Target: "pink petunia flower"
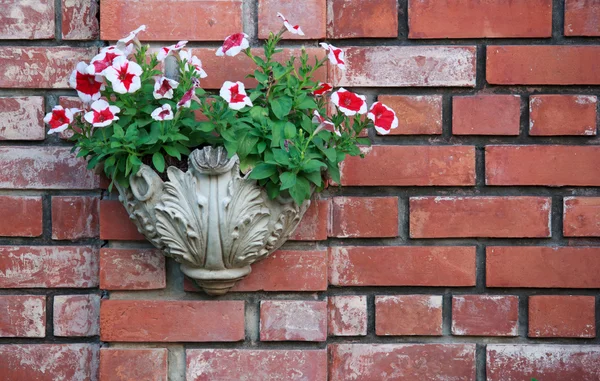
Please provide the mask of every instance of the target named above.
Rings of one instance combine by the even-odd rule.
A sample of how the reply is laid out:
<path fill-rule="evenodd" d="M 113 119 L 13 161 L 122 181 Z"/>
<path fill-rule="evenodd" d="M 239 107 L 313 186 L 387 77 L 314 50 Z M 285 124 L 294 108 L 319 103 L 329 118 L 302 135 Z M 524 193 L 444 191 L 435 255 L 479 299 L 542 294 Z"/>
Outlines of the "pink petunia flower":
<path fill-rule="evenodd" d="M 338 90 L 331 95 L 331 101 L 347 116 L 353 116 L 357 114 L 364 114 L 367 112 L 367 108 L 366 97 L 361 95 L 356 94 L 346 90 L 343 87 Z"/>
<path fill-rule="evenodd" d="M 100 91 L 104 89 L 103 77 L 87 73 L 87 69 L 88 65 L 84 62 L 79 62 L 70 77 L 69 82 L 71 87 L 77 90 L 79 96 L 84 103 L 89 103 L 100 98 Z"/>
<path fill-rule="evenodd" d="M 113 64 L 114 59 L 120 56 L 124 56 L 124 53 L 114 47 L 113 49 L 104 49 L 97 55 L 92 58 L 90 64 L 87 68 L 87 73 L 89 74 L 102 75 L 103 71 L 107 68 Z"/>
<path fill-rule="evenodd" d="M 176 44 L 161 48 L 157 55 L 157 59 L 162 62 L 167 56 L 173 52 L 181 50 L 188 42 L 189 41 L 180 41 Z"/>
<path fill-rule="evenodd" d="M 384 135 L 389 134 L 390 130 L 398 127 L 398 119 L 395 112 L 392 109 L 380 102 L 375 102 L 371 107 L 367 115 L 368 118 L 373 121 L 375 128 L 377 132 Z"/>
<path fill-rule="evenodd" d="M 120 118 L 115 115 L 120 112 L 120 108 L 116 106 L 110 105 L 105 100 L 101 99 L 94 102 L 91 106 L 91 111 L 87 112 L 84 116 L 85 120 L 89 123 L 96 127 L 104 127 L 109 125 Z"/>
<path fill-rule="evenodd" d="M 155 77 L 156 81 L 154 87 L 153 95 L 155 99 L 161 99 L 163 98 L 168 99 L 172 99 L 173 95 L 173 89 L 177 88 L 179 84 L 177 81 L 168 78 L 164 77 Z"/>
<path fill-rule="evenodd" d="M 69 109 L 69 108 L 66 109 L 59 105 L 53 107 L 52 111 L 44 116 L 44 122 L 48 124 L 50 127 L 48 134 L 59 133 L 65 131 L 74 120 L 74 114 L 81 112 L 81 110 L 74 108 Z"/>
<path fill-rule="evenodd" d="M 187 108 L 191 107 L 191 101 L 193 100 L 197 102 L 197 103 L 201 103 L 200 99 L 195 95 L 196 84 L 195 84 L 187 91 L 186 91 L 180 100 L 177 104 L 178 109 L 182 107 Z"/>
<path fill-rule="evenodd" d="M 333 88 L 331 84 L 327 83 L 319 82 L 318 87 L 317 89 L 313 91 L 313 94 L 316 96 L 321 96 L 325 93 L 332 90 Z"/>
<path fill-rule="evenodd" d="M 133 93 L 141 87 L 140 75 L 141 77 L 143 70 L 137 63 L 128 60 L 123 56 L 119 57 L 115 58 L 112 65 L 104 70 L 104 75 L 107 80 L 111 82 L 114 91 L 121 94 L 129 93 Z"/>
<path fill-rule="evenodd" d="M 127 47 L 131 41 L 137 41 L 137 34 L 141 32 L 146 30 L 146 25 L 142 25 L 136 29 L 128 34 L 127 36 L 117 41 L 116 48 L 122 51 L 123 52 L 127 53 Z"/>
<path fill-rule="evenodd" d="M 227 37 L 224 42 L 222 46 L 217 50 L 216 55 L 221 56 L 227 55 L 228 56 L 235 56 L 243 50 L 249 47 L 248 35 L 244 33 L 237 33 Z"/>
<path fill-rule="evenodd" d="M 187 64 L 185 67 L 186 72 L 189 67 L 193 68 L 196 74 L 201 78 L 206 78 L 207 76 L 206 72 L 202 69 L 202 63 L 200 59 L 194 55 L 192 55 L 191 51 L 184 50 L 180 50 L 179 55 L 181 60 L 187 60 Z"/>
<path fill-rule="evenodd" d="M 220 96 L 228 102 L 230 108 L 235 110 L 239 110 L 246 106 L 252 107 L 253 105 L 251 99 L 246 95 L 244 84 L 238 81 L 237 82 L 225 81 L 220 91 Z"/>
<path fill-rule="evenodd" d="M 304 33 L 301 29 L 299 25 L 292 25 L 282 14 L 278 12 L 277 15 L 281 20 L 282 18 L 285 28 L 290 32 L 304 37 Z"/>
<path fill-rule="evenodd" d="M 345 55 L 344 51 L 329 44 L 325 43 L 320 43 L 321 46 L 328 51 L 328 57 L 331 63 L 335 64 L 339 68 L 342 70 L 345 70 Z"/>
<path fill-rule="evenodd" d="M 336 135 L 341 136 L 341 133 L 335 129 L 335 124 L 330 121 L 325 118 L 326 117 L 321 116 L 318 110 L 314 110 L 313 113 L 313 117 L 312 122 L 319 125 L 316 131 L 314 132 L 316 133 L 318 132 L 320 128 L 325 128 L 329 130 L 334 132 Z"/>
<path fill-rule="evenodd" d="M 154 120 L 161 121 L 168 120 L 172 120 L 174 116 L 170 105 L 169 104 L 165 104 L 161 107 L 156 108 L 151 114 L 151 116 Z"/>

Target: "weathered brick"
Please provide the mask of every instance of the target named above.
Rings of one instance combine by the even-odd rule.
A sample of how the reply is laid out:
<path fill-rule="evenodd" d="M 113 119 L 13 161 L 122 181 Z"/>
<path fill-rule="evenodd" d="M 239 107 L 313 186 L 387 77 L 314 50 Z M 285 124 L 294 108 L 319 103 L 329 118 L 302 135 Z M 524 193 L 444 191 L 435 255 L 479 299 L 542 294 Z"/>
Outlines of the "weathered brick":
<path fill-rule="evenodd" d="M 571 237 L 585 237 L 590 236 L 595 237 L 600 236 L 600 197 L 565 197 L 564 200 L 563 232 L 564 236 Z"/>
<path fill-rule="evenodd" d="M 533 46 L 529 45 L 511 46 L 487 46 L 486 78 L 490 84 L 507 85 L 519 84 L 528 85 L 600 85 L 600 72 L 597 68 L 597 63 L 600 59 L 600 46 L 548 45 Z"/>
<path fill-rule="evenodd" d="M 313 201 L 303 217 L 302 220 L 290 238 L 292 240 L 310 241 L 325 240 L 327 239 L 327 231 L 329 218 L 330 202 L 328 199 L 319 199 Z"/>
<path fill-rule="evenodd" d="M 3 218 L 0 221 L 0 236 L 38 237 L 42 235 L 43 231 L 43 211 L 42 198 L 38 196 L 0 196 L 0 214 Z"/>
<path fill-rule="evenodd" d="M 26 97 L 4 97 L 0 98 L 0 118 L 2 121 L 0 128 L 0 140 L 44 140 L 45 136 L 45 129 L 43 120 L 44 116 L 44 98 L 41 96 L 30 96 Z"/>
<path fill-rule="evenodd" d="M 332 64 L 330 70 L 330 78 L 334 86 L 349 87 L 442 87 L 450 86 L 459 87 L 474 87 L 476 80 L 476 48 L 471 46 L 372 46 L 368 47 L 350 47 L 344 48 L 346 56 L 346 71 L 341 71 Z"/>
<path fill-rule="evenodd" d="M 440 135 L 442 132 L 442 96 L 436 95 L 415 96 L 403 95 L 379 95 L 378 100 L 394 110 L 399 120 L 398 128 L 391 130 L 389 135 Z"/>
<path fill-rule="evenodd" d="M 98 286 L 98 251 L 89 247 L 61 246 L 0 246 L 0 288 L 89 288 Z"/>
<path fill-rule="evenodd" d="M 0 39 L 50 39 L 55 37 L 54 0 L 39 0 L 35 2 L 7 0 L 2 2 L 2 12 L 0 12 Z"/>
<path fill-rule="evenodd" d="M 97 344 L 5 344 L 0 346 L 0 367 L 3 381 L 55 381 L 59 380 L 80 381 L 92 381 L 97 380 L 98 362 L 98 353 L 99 349 Z"/>
<path fill-rule="evenodd" d="M 130 219 L 126 210 L 122 204 L 117 200 L 100 200 L 100 238 L 104 240 L 145 240 L 145 237 L 139 233 L 138 229 Z"/>
<path fill-rule="evenodd" d="M 515 296 L 471 295 L 465 295 L 461 296 L 453 296 L 452 301 L 452 334 L 460 336 L 518 336 L 518 312 L 519 298 Z"/>
<path fill-rule="evenodd" d="M 486 254 L 486 282 L 488 287 L 524 287 L 547 288 L 600 288 L 600 279 L 597 275 L 600 270 L 600 247 L 566 247 L 524 246 L 513 247 L 503 246 L 495 247 L 487 247 Z"/>
<path fill-rule="evenodd" d="M 600 167 L 596 164 L 600 156 L 600 147 L 593 146 L 543 145 L 537 146 L 533 145 L 509 146 L 486 146 L 485 159 L 486 185 L 535 185 L 558 186 L 600 186 Z"/>
<path fill-rule="evenodd" d="M 365 336 L 367 333 L 367 297 L 355 295 L 338 295 L 328 297 L 328 332 L 330 336 Z"/>
<path fill-rule="evenodd" d="M 584 346 L 578 345 L 544 345 L 488 344 L 487 349 L 487 381 L 529 380 L 533 378 L 542 381 L 565 381 L 569 380 L 592 381 L 600 379 L 600 346 L 588 345 Z"/>
<path fill-rule="evenodd" d="M 388 146 L 374 146 L 362 149 L 366 158 L 350 157 L 340 164 L 341 182 L 343 186 L 470 186 L 475 185 L 475 147 L 471 146 Z"/>
<path fill-rule="evenodd" d="M 404 381 L 431 380 L 471 381 L 475 379 L 475 344 L 334 344 L 329 346 L 330 359 L 329 380 L 355 380 L 359 381 L 382 380 Z"/>
<path fill-rule="evenodd" d="M 340 238 L 364 238 L 387 237 L 394 237 L 398 236 L 398 199 L 395 197 L 334 197 L 332 200 L 332 219 L 330 236 Z"/>
<path fill-rule="evenodd" d="M 410 198 L 410 238 L 483 237 L 551 237 L 551 199 L 544 197 L 532 197 L 520 196 L 518 197 L 416 197 Z"/>
<path fill-rule="evenodd" d="M 375 296 L 375 324 L 376 334 L 382 336 L 396 335 L 419 336 L 442 336 L 442 296 L 432 295 L 396 295 L 392 296 Z"/>
<path fill-rule="evenodd" d="M 58 295 L 54 297 L 53 316 L 53 322 L 54 336 L 73 337 L 86 337 L 99 335 L 100 295 L 89 294 L 87 295 Z"/>
<path fill-rule="evenodd" d="M 136 349 L 104 348 L 100 350 L 100 368 L 99 366 L 100 381 L 132 381 L 136 380 L 157 381 L 168 381 L 168 348 Z"/>
<path fill-rule="evenodd" d="M 600 1 L 596 0 L 565 0 L 564 31 L 565 36 L 600 36 Z"/>
<path fill-rule="evenodd" d="M 62 40 L 92 40 L 98 38 L 99 34 L 99 24 L 97 16 L 99 11 L 99 7 L 98 0 L 61 0 L 62 16 Z"/>
<path fill-rule="evenodd" d="M 279 349 L 267 350 L 245 349 L 186 349 L 186 356 L 187 364 L 186 381 L 232 380 L 257 381 L 276 380 L 294 380 L 327 381 L 327 350 L 301 350 Z"/>
<path fill-rule="evenodd" d="M 325 38 L 326 30 L 326 0 L 305 0 L 301 2 L 290 0 L 258 0 L 258 37 L 261 39 L 267 39 L 272 31 L 275 34 L 280 31 L 283 26 L 283 22 L 277 15 L 278 12 L 283 14 L 289 21 L 293 25 L 299 25 L 304 33 L 304 36 L 297 35 L 287 32 L 283 35 L 285 39 L 321 39 Z"/>
<path fill-rule="evenodd" d="M 535 95 L 530 97 L 530 117 L 529 134 L 537 136 L 568 135 L 596 135 L 597 125 L 597 97 L 584 95 Z"/>
<path fill-rule="evenodd" d="M 323 301 L 295 301 L 289 300 L 285 301 L 267 300 L 262 300 L 260 307 L 260 341 L 326 341 L 327 337 L 327 302 Z"/>
<path fill-rule="evenodd" d="M 354 247 L 331 247 L 329 255 L 329 278 L 330 284 L 338 286 L 475 286 L 475 247 L 429 246 L 425 247 L 409 246 L 396 247 L 386 246 L 358 246 Z"/>
<path fill-rule="evenodd" d="M 475 96 L 457 96 L 453 97 L 452 121 L 452 133 L 456 135 L 519 135 L 520 121 L 520 106 L 521 100 L 519 95 L 477 95 Z"/>
<path fill-rule="evenodd" d="M 77 63 L 81 61 L 88 61 L 98 52 L 98 48 L 81 48 L 61 46 L 53 47 L 18 47 L 6 46 L 0 48 L 0 88 L 42 88 L 47 89 L 54 88 L 69 89 L 68 80 Z"/>
<path fill-rule="evenodd" d="M 398 4 L 397 0 L 328 0 L 327 37 L 335 39 L 348 38 L 394 38 L 398 37 Z"/>
<path fill-rule="evenodd" d="M 537 295 L 529 297 L 529 329 L 528 337 L 562 337 L 585 338 L 592 338 L 596 337 L 595 310 L 595 296 L 568 296 Z"/>
<path fill-rule="evenodd" d="M 478 38 L 482 37 L 495 38 L 536 37 L 552 37 L 552 0 L 516 0 L 508 2 L 501 0 L 488 0 L 484 1 L 474 0 L 439 1 L 434 0 L 410 0 L 408 9 L 409 31 L 409 38 Z"/>
<path fill-rule="evenodd" d="M 239 341 L 244 340 L 245 335 L 244 320 L 244 301 L 176 301 L 154 300 L 102 300 L 100 314 L 100 329 L 102 341 L 131 342 L 208 342 Z"/>
<path fill-rule="evenodd" d="M 84 238 L 94 238 L 99 236 L 99 197 L 77 196 L 56 196 L 52 198 L 52 238 L 56 240 L 76 240 Z"/>
<path fill-rule="evenodd" d="M 45 296 L 22 295 L 4 295 L 0 297 L 0 330 L 0 337 L 19 337 L 40 338 L 45 337 L 46 331 L 46 300 Z M 2 361 L 0 358 L 0 365 Z"/>
<path fill-rule="evenodd" d="M 164 255 L 160 250 L 150 249 L 112 249 L 104 248 L 100 250 L 100 288 L 108 290 L 141 290 L 162 289 L 166 287 L 166 280 L 165 259 Z"/>

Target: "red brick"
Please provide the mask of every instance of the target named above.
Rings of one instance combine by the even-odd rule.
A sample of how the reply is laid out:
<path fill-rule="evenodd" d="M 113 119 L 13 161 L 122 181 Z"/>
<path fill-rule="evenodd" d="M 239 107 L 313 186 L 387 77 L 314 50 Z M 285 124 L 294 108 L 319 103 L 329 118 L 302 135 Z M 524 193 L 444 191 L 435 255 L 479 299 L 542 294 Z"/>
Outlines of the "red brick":
<path fill-rule="evenodd" d="M 99 335 L 100 295 L 89 294 L 87 295 L 58 295 L 54 297 L 53 318 L 54 336 L 73 337 L 86 337 Z"/>
<path fill-rule="evenodd" d="M 99 11 L 99 7 L 98 0 L 61 0 L 62 16 L 62 40 L 93 40 L 98 38 L 99 34 L 99 24 L 97 16 Z"/>
<path fill-rule="evenodd" d="M 88 61 L 98 52 L 98 48 L 79 48 L 62 46 L 52 47 L 0 47 L 0 88 L 68 89 L 68 80 L 77 63 L 81 61 Z"/>
<path fill-rule="evenodd" d="M 366 158 L 350 157 L 340 164 L 341 182 L 344 186 L 469 186 L 475 185 L 475 146 L 393 146 L 389 145 L 362 148 Z"/>
<path fill-rule="evenodd" d="M 234 380 L 255 381 L 278 380 L 288 380 L 327 381 L 327 352 L 323 350 L 301 350 L 279 349 L 267 350 L 245 349 L 186 349 L 187 367 L 186 380 L 191 381 Z"/>
<path fill-rule="evenodd" d="M 529 380 L 534 377 L 538 381 L 592 381 L 600 379 L 600 346 L 588 345 L 584 346 L 576 345 L 543 345 L 487 344 L 487 381 Z"/>
<path fill-rule="evenodd" d="M 600 186 L 600 167 L 596 164 L 600 156 L 600 146 L 588 146 L 546 145 L 540 146 L 528 145 L 520 146 L 486 146 L 485 159 L 486 185 L 535 185 L 558 186 Z"/>
<path fill-rule="evenodd" d="M 596 135 L 597 126 L 596 125 L 597 114 L 596 110 L 597 104 L 597 96 L 575 95 L 536 95 L 530 97 L 530 123 L 529 134 L 540 136 L 565 135 Z"/>
<path fill-rule="evenodd" d="M 331 65 L 330 72 L 330 78 L 334 86 L 349 87 L 474 87 L 476 82 L 476 49 L 472 46 L 372 46 L 368 47 L 350 47 L 344 48 L 346 56 L 346 71 L 339 70 L 335 65 Z"/>
<path fill-rule="evenodd" d="M 550 237 L 551 211 L 551 199 L 543 197 L 522 197 L 418 197 L 410 198 L 410 238 L 417 238 L 484 237 Z"/>
<path fill-rule="evenodd" d="M 159 0 L 148 0 L 141 2 L 134 2 L 126 0 L 101 0 L 100 13 L 100 28 L 102 40 L 117 40 L 124 37 L 138 26 L 143 24 L 147 26 L 147 30 L 137 35 L 142 41 L 176 41 L 180 40 L 201 41 L 221 41 L 231 34 L 242 32 L 242 0 L 173 0 L 166 2 Z"/>
<path fill-rule="evenodd" d="M 287 32 L 283 35 L 285 39 L 321 39 L 325 38 L 326 30 L 326 0 L 305 0 L 301 2 L 290 0 L 258 0 L 258 38 L 263 39 L 267 39 L 272 31 L 275 34 L 279 32 L 283 26 L 282 20 L 276 16 L 278 12 L 283 14 L 289 21 L 293 25 L 299 25 L 305 34 L 304 36 L 295 35 L 291 33 Z"/>
<path fill-rule="evenodd" d="M 38 196 L 0 196 L 0 214 L 3 218 L 0 221 L 0 236 L 38 237 L 42 235 L 43 231 L 42 221 L 43 217 L 43 213 L 42 198 Z"/>
<path fill-rule="evenodd" d="M 334 344 L 329 346 L 330 357 L 329 380 L 346 380 L 369 381 L 374 380 L 405 381 L 434 380 L 471 381 L 475 379 L 475 344 Z"/>
<path fill-rule="evenodd" d="M 98 178 L 93 172 L 86 169 L 86 162 L 80 158 L 76 158 L 76 154 L 72 153 L 70 147 L 33 146 L 27 147 L 10 146 L 0 148 L 0 168 L 4 168 L 0 173 L 0 189 L 94 189 L 98 187 Z"/>
<path fill-rule="evenodd" d="M 552 33 L 552 0 L 519 0 L 507 2 L 503 0 L 464 0 L 452 1 L 420 0 L 409 2 L 408 14 L 409 26 L 409 38 L 478 38 L 551 37 Z"/>
<path fill-rule="evenodd" d="M 417 96 L 389 95 L 379 95 L 378 100 L 394 110 L 399 120 L 399 124 L 398 128 L 391 130 L 389 135 L 438 135 L 442 134 L 442 96 L 435 95 Z"/>
<path fill-rule="evenodd" d="M 517 296 L 468 295 L 467 295 L 462 296 L 453 296 L 452 303 L 452 334 L 460 336 L 518 336 L 518 321 L 519 299 Z"/>
<path fill-rule="evenodd" d="M 327 238 L 327 232 L 329 217 L 330 200 L 326 199 L 325 200 L 319 199 L 313 201 L 295 231 L 289 239 L 294 240 L 309 241 L 326 240 Z"/>
<path fill-rule="evenodd" d="M 326 341 L 327 337 L 327 302 L 323 301 L 288 301 L 262 300 L 260 308 L 260 341 Z"/>
<path fill-rule="evenodd" d="M 564 32 L 565 36 L 600 36 L 600 1 L 596 0 L 565 0 Z"/>
<path fill-rule="evenodd" d="M 398 4 L 396 0 L 328 0 L 327 38 L 394 38 L 398 37 Z"/>
<path fill-rule="evenodd" d="M 600 279 L 597 275 L 600 271 L 600 248 L 594 247 L 561 247 L 531 246 L 507 247 L 500 246 L 496 247 L 488 247 L 486 251 L 486 281 L 488 287 L 524 287 L 547 288 L 600 288 Z"/>
<path fill-rule="evenodd" d="M 0 118 L 2 122 L 0 129 L 0 140 L 45 140 L 45 129 L 43 120 L 44 116 L 44 98 L 41 96 L 29 96 L 27 97 L 4 97 L 0 98 Z"/>
<path fill-rule="evenodd" d="M 475 286 L 475 247 L 469 246 L 459 247 L 443 246 L 429 246 L 425 247 L 409 246 L 357 246 L 355 247 L 332 247 L 329 256 L 329 278 L 330 284 L 338 286 Z"/>
<path fill-rule="evenodd" d="M 94 238 L 99 236 L 99 197 L 75 196 L 56 196 L 52 198 L 52 238 L 56 240 L 76 240 L 84 238 Z"/>
<path fill-rule="evenodd" d="M 239 341 L 244 340 L 245 335 L 244 320 L 244 301 L 186 301 L 142 300 L 102 300 L 100 314 L 101 341 L 133 342 L 210 342 Z"/>
<path fill-rule="evenodd" d="M 442 296 L 432 295 L 397 295 L 393 296 L 375 296 L 375 314 L 376 320 L 375 327 L 377 335 L 382 336 L 396 335 L 401 336 L 405 335 L 410 336 L 416 335 L 421 336 L 442 336 Z"/>
<path fill-rule="evenodd" d="M 0 297 L 0 311 L 3 311 L 0 315 L 0 337 L 18 337 L 41 338 L 45 337 L 46 331 L 46 300 L 45 296 L 20 295 L 5 295 Z"/>
<path fill-rule="evenodd" d="M 338 295 L 328 297 L 328 332 L 330 336 L 366 336 L 367 332 L 367 297 L 355 295 Z"/>
<path fill-rule="evenodd" d="M 40 0 L 34 3 L 23 1 L 17 1 L 9 0 L 2 3 L 3 10 L 0 14 L 0 39 L 50 39 L 55 37 L 54 0 Z"/>
<path fill-rule="evenodd" d="M 63 246 L 0 246 L 0 288 L 90 288 L 98 286 L 98 252 L 94 249 L 89 247 Z"/>
<path fill-rule="evenodd" d="M 332 220 L 330 237 L 345 238 L 364 238 L 387 237 L 394 237 L 398 236 L 398 198 L 394 197 L 335 197 L 332 201 Z"/>
<path fill-rule="evenodd" d="M 571 237 L 585 237 L 589 236 L 596 237 L 600 236 L 600 197 L 565 197 L 564 201 L 563 232 L 564 236 Z"/>
<path fill-rule="evenodd" d="M 452 133 L 455 135 L 519 135 L 520 121 L 520 107 L 521 99 L 519 95 L 477 95 L 475 96 L 463 96 L 453 97 L 452 124 Z"/>
<path fill-rule="evenodd" d="M 538 295 L 540 296 L 529 296 L 529 337 L 562 337 L 585 338 L 592 338 L 596 337 L 595 311 L 595 296 L 552 296 Z"/>
<path fill-rule="evenodd" d="M 108 290 L 141 290 L 162 289 L 166 287 L 165 255 L 159 250 L 153 249 L 110 249 L 104 248 L 100 250 L 100 288 Z"/>
<path fill-rule="evenodd" d="M 124 206 L 117 200 L 100 200 L 100 238 L 104 240 L 145 240 L 145 237 L 139 233 L 137 228 L 131 220 Z"/>
<path fill-rule="evenodd" d="M 600 46 L 549 45 L 539 46 L 524 45 L 514 46 L 487 46 L 487 53 L 486 76 L 488 83 L 502 85 L 520 84 L 543 85 L 588 85 L 600 84 L 600 70 L 598 70 L 597 63 L 600 59 Z"/>
<path fill-rule="evenodd" d="M 140 380 L 153 381 L 168 381 L 168 348 L 138 349 L 104 348 L 100 350 L 100 381 L 136 381 Z"/>

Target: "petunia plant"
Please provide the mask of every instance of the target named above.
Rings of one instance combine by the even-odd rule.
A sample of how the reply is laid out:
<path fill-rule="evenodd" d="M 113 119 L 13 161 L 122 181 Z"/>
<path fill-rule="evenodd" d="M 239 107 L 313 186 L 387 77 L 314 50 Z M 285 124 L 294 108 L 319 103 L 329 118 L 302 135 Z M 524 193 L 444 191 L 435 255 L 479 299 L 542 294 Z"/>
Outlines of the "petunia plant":
<path fill-rule="evenodd" d="M 164 172 L 169 165 L 185 168 L 188 156 L 192 150 L 206 146 L 224 146 L 229 156 L 238 155 L 242 174 L 263 186 L 270 197 L 291 197 L 299 204 L 310 198 L 312 193 L 323 189 L 327 179 L 340 183 L 339 164 L 348 156 L 362 155 L 359 146 L 371 143 L 362 133 L 373 126 L 381 135 L 398 126 L 398 120 L 393 110 L 378 101 L 368 108 L 366 97 L 341 88 L 336 91 L 331 84 L 315 80 L 316 72 L 329 62 L 344 71 L 346 63 L 343 50 L 326 43 L 320 43 L 327 53 L 324 59 L 310 58 L 304 48 L 299 56 L 284 60 L 280 59 L 282 49 L 276 47 L 285 33 L 304 34 L 300 26 L 294 25 L 278 12 L 284 26 L 278 33 L 271 33 L 260 54 L 250 47 L 247 34 L 239 33 L 227 37 L 215 55 L 229 57 L 244 53 L 255 66 L 247 75 L 254 85 L 248 89 L 243 82 L 225 81 L 217 94 L 201 89 L 202 79 L 207 77 L 200 59 L 186 48 L 187 41 L 160 48 L 157 53 L 149 54 L 149 47 L 140 43 L 136 35 L 146 29 L 143 25 L 112 46 L 105 47 L 89 63 L 79 62 L 70 78 L 70 84 L 77 92 L 83 103 L 83 110 L 56 107 L 44 119 L 50 125 L 49 133 L 70 131 L 79 156 L 87 159 L 89 168 L 100 166 L 112 182 L 128 188 L 129 176 L 137 172 L 142 164 L 150 165 L 166 179 Z M 168 79 L 160 68 L 168 59 L 177 62 L 176 75 Z"/>

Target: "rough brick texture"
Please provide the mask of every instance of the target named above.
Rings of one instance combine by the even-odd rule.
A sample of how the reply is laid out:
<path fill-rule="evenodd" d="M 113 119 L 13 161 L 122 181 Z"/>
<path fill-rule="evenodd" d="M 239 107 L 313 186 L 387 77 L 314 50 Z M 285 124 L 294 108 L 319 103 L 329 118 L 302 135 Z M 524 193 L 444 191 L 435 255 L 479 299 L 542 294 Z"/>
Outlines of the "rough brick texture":
<path fill-rule="evenodd" d="M 570 237 L 596 237 L 600 236 L 600 198 L 596 197 L 565 197 L 564 202 L 563 235 Z"/>
<path fill-rule="evenodd" d="M 54 297 L 53 325 L 55 336 L 74 337 L 78 337 L 95 336 L 99 334 L 99 325 L 100 295 L 89 294 L 87 295 L 58 295 Z"/>
<path fill-rule="evenodd" d="M 166 284 L 165 271 L 165 257 L 159 250 L 145 249 L 147 250 L 133 249 L 101 249 L 100 254 L 100 288 L 108 290 L 141 290 L 160 289 L 165 288 Z"/>
<path fill-rule="evenodd" d="M 565 36 L 600 36 L 600 23 L 598 22 L 600 19 L 600 2 L 597 0 L 565 0 L 565 13 L 564 32 Z"/>
<path fill-rule="evenodd" d="M 0 316 L 0 337 L 21 337 L 40 338 L 45 336 L 46 332 L 46 301 L 44 296 L 16 295 L 8 295 L 6 296 L 0 296 L 0 310 L 2 313 Z"/>
<path fill-rule="evenodd" d="M 41 0 L 34 2 L 28 2 L 8 0 L 3 2 L 3 11 L 0 15 L 0 39 L 10 40 L 11 39 L 48 39 L 55 37 L 55 2 L 52 0 Z"/>
<path fill-rule="evenodd" d="M 327 37 L 335 39 L 348 38 L 393 38 L 398 36 L 398 2 L 394 0 L 327 0 L 328 6 Z"/>
<path fill-rule="evenodd" d="M 366 296 L 350 295 L 333 296 L 328 298 L 328 329 L 329 335 L 336 336 L 365 336 L 367 333 L 367 300 Z"/>
<path fill-rule="evenodd" d="M 398 295 L 396 296 L 376 296 L 375 301 L 376 327 L 376 334 L 380 336 L 442 336 L 442 297 L 434 295 Z"/>
<path fill-rule="evenodd" d="M 516 95 L 483 95 L 477 96 L 454 97 L 452 108 L 452 132 L 456 135 L 519 135 L 520 117 L 520 96 Z"/>
<path fill-rule="evenodd" d="M 595 296 L 556 296 L 537 295 L 529 297 L 529 328 L 528 333 L 529 337 L 559 337 L 592 338 L 596 337 L 595 300 Z"/>
<path fill-rule="evenodd" d="M 38 237 L 42 235 L 43 213 L 42 198 L 33 196 L 26 197 L 10 196 L 0 196 L 0 214 L 3 218 L 0 221 L 0 236 Z"/>
<path fill-rule="evenodd" d="M 0 118 L 2 122 L 0 129 L 0 140 L 43 140 L 45 137 L 45 129 L 43 121 L 44 98 L 40 96 L 31 96 L 29 97 L 4 97 L 0 98 Z"/>
<path fill-rule="evenodd" d="M 597 113 L 596 109 L 598 100 L 596 96 L 573 95 L 538 95 L 530 97 L 529 107 L 530 115 L 529 131 L 530 135 L 546 136 L 559 135 L 586 135 L 584 136 L 596 135 L 597 131 Z"/>
<path fill-rule="evenodd" d="M 454 296 L 452 302 L 452 334 L 459 336 L 518 336 L 518 308 L 519 300 L 517 296 L 473 295 L 466 295 L 464 296 Z"/>
<path fill-rule="evenodd" d="M 99 22 L 97 16 L 99 9 L 99 0 L 61 0 L 62 10 L 62 40 L 92 40 L 97 38 L 99 33 Z"/>
<path fill-rule="evenodd" d="M 168 350 L 164 348 L 146 349 L 124 349 L 102 348 L 100 354 L 99 381 L 127 381 L 131 380 L 168 381 Z"/>
<path fill-rule="evenodd" d="M 99 198 L 95 197 L 75 196 L 58 196 L 52 198 L 52 238 L 56 240 L 74 240 L 98 237 L 99 231 Z"/>
<path fill-rule="evenodd" d="M 263 341 L 325 341 L 327 336 L 327 303 L 319 301 L 262 301 L 260 308 L 260 339 Z"/>
<path fill-rule="evenodd" d="M 417 96 L 387 95 L 380 95 L 377 99 L 390 107 L 395 111 L 399 120 L 399 124 L 398 128 L 391 130 L 389 135 L 438 135 L 442 133 L 442 97 L 437 95 Z"/>
<path fill-rule="evenodd" d="M 355 238 L 396 237 L 398 234 L 398 199 L 393 197 L 377 198 L 349 197 L 335 197 L 332 201 L 332 218 L 330 236 L 340 238 Z"/>
<path fill-rule="evenodd" d="M 327 0 L 307 0 L 300 2 L 289 0 L 258 0 L 258 37 L 262 39 L 268 39 L 270 31 L 275 33 L 281 29 L 283 25 L 282 21 L 277 15 L 278 12 L 283 14 L 289 21 L 293 25 L 299 25 L 305 34 L 304 36 L 289 34 L 285 35 L 284 38 L 289 39 L 321 39 L 325 38 L 326 30 L 326 6 Z"/>

